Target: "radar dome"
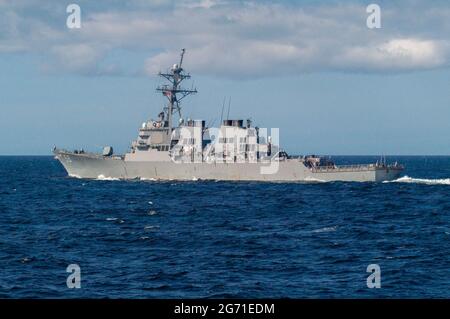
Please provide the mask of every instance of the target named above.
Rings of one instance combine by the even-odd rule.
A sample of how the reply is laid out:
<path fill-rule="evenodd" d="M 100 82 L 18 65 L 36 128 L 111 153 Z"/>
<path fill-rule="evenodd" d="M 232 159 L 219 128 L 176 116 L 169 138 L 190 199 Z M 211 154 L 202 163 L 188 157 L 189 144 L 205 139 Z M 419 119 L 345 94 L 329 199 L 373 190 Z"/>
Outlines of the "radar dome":
<path fill-rule="evenodd" d="M 106 157 L 114 155 L 113 154 L 113 148 L 110 146 L 105 146 L 103 150 L 103 154 L 102 155 Z"/>

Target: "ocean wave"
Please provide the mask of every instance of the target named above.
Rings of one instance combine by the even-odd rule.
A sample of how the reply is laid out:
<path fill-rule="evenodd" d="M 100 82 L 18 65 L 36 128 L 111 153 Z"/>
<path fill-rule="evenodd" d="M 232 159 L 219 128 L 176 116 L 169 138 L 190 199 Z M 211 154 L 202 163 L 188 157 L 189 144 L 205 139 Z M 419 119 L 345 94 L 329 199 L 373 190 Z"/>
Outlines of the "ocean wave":
<path fill-rule="evenodd" d="M 413 178 L 408 176 L 404 176 L 402 177 L 392 181 L 386 181 L 383 183 L 414 183 L 418 184 L 435 185 L 450 185 L 450 178 L 442 179 L 427 179 Z"/>
<path fill-rule="evenodd" d="M 312 233 L 317 233 L 332 232 L 336 231 L 338 226 L 333 226 L 331 227 L 326 227 L 318 229 L 313 230 Z"/>
<path fill-rule="evenodd" d="M 78 175 L 74 174 L 69 174 L 68 176 L 72 178 L 81 179 L 82 179 L 82 177 Z"/>
<path fill-rule="evenodd" d="M 106 221 L 110 221 L 121 224 L 125 223 L 125 221 L 121 219 L 112 217 L 113 218 L 106 218 Z"/>
<path fill-rule="evenodd" d="M 160 226 L 154 225 L 147 225 L 149 226 L 145 226 L 144 229 L 147 230 L 156 230 L 160 228 Z"/>

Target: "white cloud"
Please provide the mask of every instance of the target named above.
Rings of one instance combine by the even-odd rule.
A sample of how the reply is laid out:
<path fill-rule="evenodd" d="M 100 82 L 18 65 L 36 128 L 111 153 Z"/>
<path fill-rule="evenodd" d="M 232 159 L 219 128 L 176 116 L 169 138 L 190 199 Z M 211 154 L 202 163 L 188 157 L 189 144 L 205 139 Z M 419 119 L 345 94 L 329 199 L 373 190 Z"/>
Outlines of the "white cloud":
<path fill-rule="evenodd" d="M 56 66 L 70 72 L 80 72 L 84 74 L 100 74 L 100 66 L 108 55 L 118 49 L 133 52 L 148 52 L 149 57 L 140 62 L 147 73 L 152 74 L 173 64 L 178 58 L 180 48 L 184 47 L 188 50 L 187 67 L 190 71 L 207 75 L 245 78 L 320 71 L 391 72 L 402 72 L 449 66 L 450 48 L 448 39 L 450 7 L 431 7 L 426 1 L 416 1 L 416 11 L 398 6 L 382 7 L 383 29 L 370 31 L 365 24 L 367 14 L 364 6 L 354 3 L 302 6 L 290 4 L 270 4 L 258 2 L 233 2 L 206 0 L 191 0 L 174 2 L 167 0 L 153 1 L 135 0 L 120 11 L 110 7 L 90 12 L 82 2 L 82 29 L 68 31 L 63 23 L 59 24 L 39 16 L 24 16 L 15 6 L 7 9 L 6 19 L 1 20 L 0 52 L 26 50 L 43 54 Z M 107 70 L 116 70 L 115 66 L 103 66 Z M 415 16 L 420 8 L 421 20 Z"/>
<path fill-rule="evenodd" d="M 188 61 L 189 69 L 202 74 L 222 75 L 229 77 L 241 77 L 278 75 L 284 73 L 292 73 L 297 71 L 301 68 L 302 61 L 313 61 L 315 48 L 301 48 L 294 45 L 282 43 L 270 43 L 263 41 L 250 41 L 247 43 L 241 43 L 235 46 L 230 45 L 212 44 L 202 47 L 189 50 L 188 55 Z M 146 60 L 145 68 L 148 74 L 154 74 L 177 60 L 180 51 L 174 50 L 155 55 Z"/>
<path fill-rule="evenodd" d="M 181 3 L 181 6 L 184 6 L 188 8 L 201 8 L 208 9 L 220 3 L 222 3 L 216 0 L 198 0 L 196 1 L 186 1 Z"/>
<path fill-rule="evenodd" d="M 383 71 L 390 71 L 392 72 L 404 70 L 414 70 L 434 68 L 449 64 L 449 56 L 448 43 L 444 41 L 424 40 L 411 38 L 399 39 L 394 39 L 378 44 L 373 44 L 363 47 L 359 46 L 347 48 L 341 56 L 337 56 L 333 61 L 336 66 L 344 68 L 346 67 L 359 68 L 364 70 Z"/>

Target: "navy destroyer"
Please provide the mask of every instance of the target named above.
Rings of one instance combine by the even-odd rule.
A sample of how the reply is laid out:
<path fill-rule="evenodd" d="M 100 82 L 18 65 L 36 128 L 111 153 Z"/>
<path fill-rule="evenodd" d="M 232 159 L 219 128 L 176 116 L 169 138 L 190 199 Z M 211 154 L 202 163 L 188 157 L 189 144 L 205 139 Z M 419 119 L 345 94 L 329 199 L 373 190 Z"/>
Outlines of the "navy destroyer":
<path fill-rule="evenodd" d="M 269 136 L 268 130 L 253 126 L 251 120 L 223 120 L 218 128 L 208 127 L 204 120 L 183 119 L 180 102 L 187 96 L 197 93 L 197 89 L 185 89 L 180 86 L 184 80 L 190 79 L 190 75 L 182 68 L 185 51 L 183 48 L 179 63 L 175 64 L 165 73 L 158 74 L 169 82 L 156 89 L 167 98 L 168 103 L 155 119 L 144 122 L 139 130 L 137 139 L 132 142 L 130 150 L 125 155 L 115 155 L 112 147 L 106 146 L 100 154 L 86 152 L 82 150 L 68 151 L 54 147 L 54 155 L 62 164 L 70 177 L 94 179 L 185 180 L 275 181 L 300 181 L 305 182 L 336 181 L 377 182 L 397 179 L 404 168 L 397 163 L 387 164 L 385 160 L 370 164 L 348 165 L 337 165 L 327 157 L 313 156 L 290 156 L 277 144 L 276 130 L 272 129 Z"/>

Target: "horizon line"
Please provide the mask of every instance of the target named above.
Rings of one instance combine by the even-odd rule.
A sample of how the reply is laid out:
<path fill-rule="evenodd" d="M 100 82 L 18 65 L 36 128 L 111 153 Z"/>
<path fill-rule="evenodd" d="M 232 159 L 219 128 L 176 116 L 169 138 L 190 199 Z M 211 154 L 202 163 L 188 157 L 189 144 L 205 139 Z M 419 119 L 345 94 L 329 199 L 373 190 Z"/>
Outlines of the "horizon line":
<path fill-rule="evenodd" d="M 292 154 L 289 156 L 308 156 L 312 155 L 321 156 L 359 156 L 363 157 L 374 156 L 378 156 L 401 157 L 419 157 L 423 156 L 432 157 L 450 157 L 450 154 L 331 154 L 311 153 L 307 153 L 303 154 Z M 52 154 L 0 154 L 0 157 L 50 157 L 55 156 Z M 115 155 L 121 155 L 120 153 Z"/>

